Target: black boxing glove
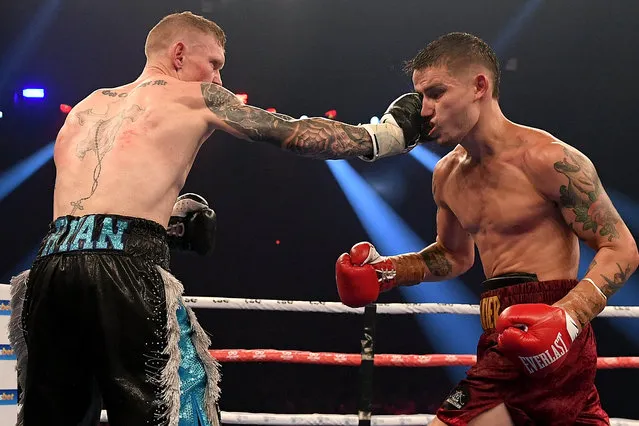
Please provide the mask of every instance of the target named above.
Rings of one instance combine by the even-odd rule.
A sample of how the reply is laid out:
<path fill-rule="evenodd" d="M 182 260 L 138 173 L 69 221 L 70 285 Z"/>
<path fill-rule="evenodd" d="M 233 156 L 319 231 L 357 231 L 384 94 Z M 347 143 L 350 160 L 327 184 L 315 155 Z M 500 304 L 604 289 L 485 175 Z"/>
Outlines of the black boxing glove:
<path fill-rule="evenodd" d="M 178 197 L 174 205 L 167 232 L 169 247 L 173 250 L 188 251 L 192 251 L 202 255 L 209 254 L 214 248 L 216 236 L 217 221 L 215 212 L 208 206 L 208 202 L 198 194 L 190 193 L 186 193 Z"/>
<path fill-rule="evenodd" d="M 368 124 L 362 125 L 369 133 L 373 141 L 373 157 L 360 156 L 361 160 L 371 161 L 390 156 L 405 153 L 415 147 L 419 141 L 429 141 L 428 133 L 430 133 L 429 120 L 421 116 L 422 98 L 418 93 L 407 93 L 394 100 L 387 109 L 380 120 L 380 124 Z"/>

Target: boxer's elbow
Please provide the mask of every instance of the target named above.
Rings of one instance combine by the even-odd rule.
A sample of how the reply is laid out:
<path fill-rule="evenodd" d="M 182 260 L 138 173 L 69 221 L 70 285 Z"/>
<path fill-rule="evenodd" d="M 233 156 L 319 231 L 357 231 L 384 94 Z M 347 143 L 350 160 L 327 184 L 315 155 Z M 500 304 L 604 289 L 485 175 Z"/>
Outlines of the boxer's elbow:
<path fill-rule="evenodd" d="M 475 255 L 474 249 L 466 252 L 452 254 L 452 256 L 455 261 L 456 266 L 455 268 L 457 271 L 456 276 L 462 275 L 470 269 L 474 265 Z"/>
<path fill-rule="evenodd" d="M 436 281 L 454 278 L 468 271 L 473 266 L 475 253 L 474 250 L 468 250 L 464 249 L 450 250 L 439 241 L 432 244 L 428 247 L 424 249 L 419 253 L 422 257 L 429 271 L 426 281 Z"/>
<path fill-rule="evenodd" d="M 639 266 L 639 251 L 635 238 L 630 230 L 620 219 L 614 226 L 606 224 L 597 230 L 593 235 L 589 235 L 588 238 L 583 238 L 588 245 L 597 252 L 597 256 L 604 257 L 608 260 L 612 260 L 629 265 L 633 271 Z"/>
<path fill-rule="evenodd" d="M 635 239 L 633 235 L 629 232 L 626 245 L 626 250 L 630 256 L 634 259 L 637 264 L 639 264 L 639 250 Z"/>
<path fill-rule="evenodd" d="M 639 265 L 639 252 L 633 237 L 632 239 L 619 240 L 612 244 L 608 244 L 598 249 L 589 272 L 594 277 L 602 277 L 609 285 L 604 292 L 608 298 L 622 287 L 637 269 Z"/>
<path fill-rule="evenodd" d="M 474 265 L 475 255 L 474 243 L 470 240 L 465 244 L 461 244 L 454 249 L 448 248 L 439 242 L 443 250 L 447 252 L 447 256 L 451 259 L 456 276 L 463 274 L 469 270 Z"/>
<path fill-rule="evenodd" d="M 639 265 L 639 251 L 637 247 L 636 241 L 632 237 L 625 246 L 623 250 L 625 255 L 628 259 L 628 262 L 633 272 L 632 273 L 636 270 Z"/>
<path fill-rule="evenodd" d="M 613 258 L 617 259 L 618 262 L 628 265 L 627 267 L 634 273 L 639 265 L 639 251 L 635 240 L 629 232 L 627 237 L 617 240 L 613 244 L 606 247 L 614 252 Z"/>

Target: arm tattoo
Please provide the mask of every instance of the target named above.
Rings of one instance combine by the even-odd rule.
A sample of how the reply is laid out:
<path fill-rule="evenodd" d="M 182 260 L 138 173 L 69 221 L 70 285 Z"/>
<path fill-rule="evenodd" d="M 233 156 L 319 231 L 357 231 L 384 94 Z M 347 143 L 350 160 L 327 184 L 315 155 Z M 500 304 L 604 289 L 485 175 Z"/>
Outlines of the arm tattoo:
<path fill-rule="evenodd" d="M 616 264 L 620 272 L 615 273 L 612 278 L 610 278 L 602 274 L 601 273 L 601 277 L 607 282 L 601 288 L 602 292 L 609 298 L 614 294 L 622 287 L 629 277 L 632 270 L 629 264 L 624 270 L 618 262 Z"/>
<path fill-rule="evenodd" d="M 201 89 L 206 105 L 219 119 L 251 140 L 266 142 L 298 154 L 314 158 L 329 159 L 345 158 L 361 155 L 372 156 L 372 142 L 368 133 L 364 128 L 352 126 L 322 118 L 295 120 L 288 118 L 283 120 L 282 115 L 270 113 L 260 109 L 242 104 L 232 93 L 212 83 L 201 83 Z"/>
<path fill-rule="evenodd" d="M 593 268 L 597 266 L 597 264 L 596 260 L 593 259 L 593 260 L 590 264 L 585 274 L 587 275 Z"/>
<path fill-rule="evenodd" d="M 435 276 L 445 276 L 451 273 L 452 269 L 452 265 L 445 255 L 445 251 L 438 247 L 431 248 L 433 249 L 424 250 L 420 253 L 424 260 L 427 266 L 431 273 Z"/>
<path fill-rule="evenodd" d="M 88 152 L 94 152 L 97 162 L 93 172 L 93 180 L 91 189 L 88 195 L 77 200 L 71 202 L 72 210 L 70 214 L 74 215 L 76 211 L 84 209 L 83 202 L 90 199 L 97 189 L 102 168 L 102 161 L 106 154 L 112 149 L 120 128 L 125 120 L 136 121 L 144 111 L 140 106 L 135 104 L 114 114 L 109 111 L 113 104 L 111 104 L 107 107 L 107 111 L 103 114 L 97 113 L 90 109 L 78 112 L 76 116 L 79 121 L 80 126 L 87 124 L 90 126 L 89 133 L 85 139 L 79 141 L 76 147 L 76 156 L 83 160 Z"/>
<path fill-rule="evenodd" d="M 607 236 L 609 241 L 620 237 L 615 225 L 621 220 L 606 200 L 601 200 L 602 185 L 595 170 L 587 161 L 564 148 L 564 152 L 566 156 L 563 161 L 554 162 L 554 170 L 568 177 L 568 185 L 560 185 L 560 207 L 572 210 L 576 217 L 574 225 L 581 223 L 584 231 L 591 230 L 594 234 L 598 232 L 600 236 Z"/>

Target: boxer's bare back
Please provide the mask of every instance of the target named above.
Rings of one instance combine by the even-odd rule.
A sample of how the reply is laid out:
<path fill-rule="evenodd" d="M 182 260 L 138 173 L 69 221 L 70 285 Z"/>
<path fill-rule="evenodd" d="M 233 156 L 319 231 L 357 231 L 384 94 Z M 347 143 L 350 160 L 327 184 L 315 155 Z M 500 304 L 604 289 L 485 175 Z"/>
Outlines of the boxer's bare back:
<path fill-rule="evenodd" d="M 57 137 L 54 154 L 57 175 L 54 196 L 54 218 L 62 215 L 115 214 L 145 218 L 166 226 L 173 205 L 185 181 L 200 147 L 215 129 L 220 129 L 242 139 L 267 142 L 301 155 L 317 158 L 337 158 L 349 155 L 371 155 L 372 144 L 367 132 L 362 128 L 320 118 L 294 120 L 271 114 L 261 109 L 245 105 L 229 91 L 214 83 L 186 82 L 158 72 L 129 84 L 115 88 L 97 90 L 73 108 Z"/>
<path fill-rule="evenodd" d="M 200 115 L 186 113 L 187 109 L 174 100 L 166 77 L 155 78 L 116 88 L 97 90 L 73 108 L 60 132 L 55 145 L 54 158 L 57 172 L 54 199 L 54 217 L 68 214 L 78 216 L 95 213 L 118 214 L 145 218 L 165 225 L 172 206 L 185 180 L 199 147 L 208 135 L 207 124 Z"/>

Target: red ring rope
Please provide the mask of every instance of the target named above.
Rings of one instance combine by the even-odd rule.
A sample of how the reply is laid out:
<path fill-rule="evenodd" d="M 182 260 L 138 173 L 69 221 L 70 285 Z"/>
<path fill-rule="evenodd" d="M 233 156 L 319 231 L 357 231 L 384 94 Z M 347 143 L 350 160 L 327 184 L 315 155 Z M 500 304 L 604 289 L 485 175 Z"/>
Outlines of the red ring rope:
<path fill-rule="evenodd" d="M 250 350 L 238 349 L 210 350 L 212 356 L 221 362 L 276 362 L 354 366 L 359 366 L 361 362 L 361 354 L 351 354 L 324 352 L 290 351 L 267 349 Z M 419 355 L 389 354 L 376 354 L 374 358 L 374 365 L 379 366 L 421 367 L 460 366 L 472 366 L 476 361 L 475 355 L 453 355 L 441 354 Z M 639 357 L 598 357 L 598 369 L 639 368 Z"/>

